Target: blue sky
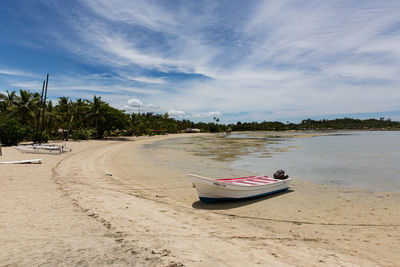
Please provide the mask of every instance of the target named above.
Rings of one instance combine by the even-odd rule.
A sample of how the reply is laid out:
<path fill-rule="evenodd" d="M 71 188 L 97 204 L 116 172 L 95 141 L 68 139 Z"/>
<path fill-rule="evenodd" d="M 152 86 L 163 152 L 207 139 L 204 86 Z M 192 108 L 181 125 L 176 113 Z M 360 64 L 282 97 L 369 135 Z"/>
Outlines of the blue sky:
<path fill-rule="evenodd" d="M 83 0 L 69 1 L 45 0 L 2 0 L 0 11 L 0 92 L 23 89 L 39 91 L 46 73 L 50 72 L 49 97 L 56 102 L 58 97 L 91 98 L 96 94 L 115 107 L 132 112 L 167 112 L 175 118 L 210 122 L 215 115 L 222 123 L 271 120 L 298 122 L 306 118 L 354 117 L 358 118 L 383 117 L 400 120 L 400 1 L 237 1 L 161 1 Z"/>

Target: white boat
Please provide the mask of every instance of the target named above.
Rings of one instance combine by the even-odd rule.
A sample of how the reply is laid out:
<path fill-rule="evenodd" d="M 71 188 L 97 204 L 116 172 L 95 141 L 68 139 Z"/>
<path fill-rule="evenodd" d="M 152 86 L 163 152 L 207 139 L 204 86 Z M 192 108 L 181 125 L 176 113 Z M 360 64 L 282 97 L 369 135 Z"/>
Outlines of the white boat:
<path fill-rule="evenodd" d="M 56 145 L 39 145 L 33 144 L 35 145 L 24 145 L 14 146 L 12 147 L 16 149 L 20 152 L 24 153 L 43 154 L 59 154 L 63 153 L 67 151 L 71 151 L 71 149 L 69 149 L 64 146 Z"/>
<path fill-rule="evenodd" d="M 201 202 L 206 203 L 210 203 L 219 201 L 232 200 L 255 198 L 272 194 L 284 191 L 288 189 L 291 178 L 281 179 L 277 179 L 267 176 L 254 176 L 237 178 L 219 179 L 213 179 L 193 174 L 187 174 L 188 177 L 192 182 L 198 193 Z"/>
<path fill-rule="evenodd" d="M 0 162 L 0 164 L 42 164 L 41 159 L 30 159 L 28 160 L 11 161 L 5 162 Z"/>

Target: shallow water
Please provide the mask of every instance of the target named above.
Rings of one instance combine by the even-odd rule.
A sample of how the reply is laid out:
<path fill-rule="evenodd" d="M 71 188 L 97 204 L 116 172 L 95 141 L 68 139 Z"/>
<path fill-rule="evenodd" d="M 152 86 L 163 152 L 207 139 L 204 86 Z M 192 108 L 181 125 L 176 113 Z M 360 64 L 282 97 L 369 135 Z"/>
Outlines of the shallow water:
<path fill-rule="evenodd" d="M 400 131 L 363 131 L 321 132 L 309 131 L 311 132 L 241 132 L 230 135 L 199 135 L 188 137 L 167 139 L 144 146 L 148 149 L 161 150 L 180 150 L 202 158 L 206 158 L 215 162 L 215 164 L 201 164 L 200 159 L 197 165 L 182 162 L 178 167 L 187 172 L 199 172 L 205 175 L 226 177 L 230 175 L 271 175 L 278 169 L 284 169 L 291 177 L 315 183 L 359 188 L 375 191 L 387 190 L 400 192 Z M 170 159 L 169 165 L 178 164 Z M 229 169 L 223 168 L 227 165 Z M 225 163 L 222 165 L 216 162 Z"/>
<path fill-rule="evenodd" d="M 262 133 L 239 133 L 227 138 L 256 138 L 265 140 L 264 152 L 255 151 L 241 157 L 232 162 L 231 167 L 241 169 L 245 169 L 257 173 L 272 173 L 277 169 L 282 168 L 292 177 L 321 184 L 332 184 L 367 189 L 375 191 L 379 190 L 400 191 L 400 131 L 356 131 L 354 132 L 312 133 L 316 135 L 281 134 L 281 138 L 272 138 L 274 142 L 270 142 L 271 138 Z"/>

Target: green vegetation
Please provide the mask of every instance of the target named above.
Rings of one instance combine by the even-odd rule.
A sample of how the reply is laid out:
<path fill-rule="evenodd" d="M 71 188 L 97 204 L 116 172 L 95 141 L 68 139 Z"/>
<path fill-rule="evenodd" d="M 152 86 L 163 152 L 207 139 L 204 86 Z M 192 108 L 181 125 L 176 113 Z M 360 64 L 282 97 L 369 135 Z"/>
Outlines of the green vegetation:
<path fill-rule="evenodd" d="M 20 90 L 19 93 L 6 91 L 6 94 L 0 94 L 0 139 L 4 145 L 14 145 L 21 141 L 36 141 L 40 140 L 45 142 L 50 139 L 77 139 L 84 140 L 92 138 L 100 138 L 119 135 L 149 135 L 181 132 L 187 128 L 200 128 L 204 131 L 209 132 L 215 132 L 219 130 L 214 123 L 200 123 L 196 124 L 188 120 L 179 121 L 169 117 L 167 113 L 163 114 L 146 113 L 140 114 L 134 113 L 130 115 L 121 110 L 116 109 L 112 107 L 107 103 L 101 100 L 101 97 L 95 96 L 91 100 L 81 99 L 73 101 L 67 97 L 60 97 L 55 105 L 50 101 L 46 103 L 46 111 L 42 122 L 42 116 L 39 116 L 40 104 L 40 93 L 32 93 L 26 90 Z M 43 129 L 42 133 L 35 134 L 37 128 L 41 128 L 43 124 Z"/>
<path fill-rule="evenodd" d="M 67 97 L 60 97 L 54 106 L 51 100 L 46 105 L 46 110 L 43 121 L 39 118 L 40 100 L 40 94 L 20 89 L 19 93 L 6 91 L 6 95 L 0 93 L 0 139 L 4 145 L 12 145 L 22 141 L 30 141 L 54 139 L 77 139 L 84 140 L 92 138 L 100 138 L 119 135 L 149 135 L 181 132 L 188 128 L 197 128 L 204 132 L 221 132 L 229 130 L 238 131 L 271 131 L 300 130 L 355 129 L 400 129 L 400 122 L 382 118 L 363 120 L 349 118 L 330 120 L 315 120 L 307 119 L 298 124 L 277 122 L 259 122 L 228 124 L 230 125 L 219 124 L 219 119 L 214 117 L 214 122 L 206 123 L 201 122 L 195 123 L 188 120 L 177 120 L 170 118 L 168 114 L 138 113 L 127 114 L 122 110 L 115 109 L 95 95 L 92 100 L 80 99 L 73 101 Z M 35 129 L 43 124 L 43 132 L 35 135 Z"/>
<path fill-rule="evenodd" d="M 41 116 L 39 119 L 40 99 L 40 94 L 31 92 L 21 89 L 18 96 L 15 92 L 6 92 L 6 94 L 0 94 L 0 137 L 3 144 L 8 145 L 16 144 L 21 141 L 34 141 L 39 139 L 39 134 L 35 135 L 35 129 L 43 124 L 43 129 L 40 140 L 45 141 L 49 139 L 78 139 L 101 138 L 117 130 L 125 130 L 131 128 L 131 120 L 129 115 L 110 106 L 99 97 L 94 96 L 92 100 L 84 100 L 80 99 L 73 101 L 66 97 L 59 98 L 57 104 L 53 106 L 52 100 L 46 103 L 46 110 L 43 122 Z"/>
<path fill-rule="evenodd" d="M 400 122 L 394 121 L 388 119 L 380 118 L 379 120 L 375 119 L 368 119 L 364 120 L 348 118 L 342 118 L 344 119 L 325 120 L 317 120 L 307 119 L 298 124 L 290 123 L 285 124 L 280 122 L 266 122 L 266 121 L 259 123 L 258 122 L 244 123 L 239 122 L 236 124 L 228 125 L 232 130 L 237 131 L 275 131 L 298 130 L 341 130 L 348 129 L 359 130 L 363 129 L 378 130 L 385 129 L 400 130 Z"/>

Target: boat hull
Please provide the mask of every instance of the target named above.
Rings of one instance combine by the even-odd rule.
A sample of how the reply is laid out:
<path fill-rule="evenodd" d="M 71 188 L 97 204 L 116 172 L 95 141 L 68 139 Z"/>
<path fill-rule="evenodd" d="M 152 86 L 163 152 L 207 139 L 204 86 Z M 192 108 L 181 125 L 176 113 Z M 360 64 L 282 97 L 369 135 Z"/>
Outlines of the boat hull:
<path fill-rule="evenodd" d="M 238 198 L 215 198 L 203 197 L 199 197 L 200 201 L 203 203 L 210 204 L 208 203 L 222 202 L 226 201 L 243 200 L 257 198 L 266 196 L 279 193 L 288 190 L 288 188 L 283 188 L 285 189 L 280 189 L 275 191 L 264 193 L 263 194 L 246 197 Z"/>
<path fill-rule="evenodd" d="M 246 178 L 228 179 L 218 179 L 216 180 L 191 174 L 188 176 L 191 180 L 198 193 L 199 199 L 204 203 L 210 203 L 214 202 L 255 198 L 282 192 L 288 189 L 291 179 L 280 180 L 276 180 L 272 178 L 263 178 L 269 182 L 264 184 L 253 182 L 253 184 L 249 184 L 251 181 L 246 180 Z M 249 179 L 254 179 L 256 178 L 250 177 Z M 238 180 L 237 184 L 233 183 Z"/>
<path fill-rule="evenodd" d="M 26 160 L 12 161 L 4 162 L 0 162 L 0 164 L 42 164 L 41 159 L 29 159 L 31 160 Z"/>
<path fill-rule="evenodd" d="M 24 153 L 41 154 L 59 154 L 63 153 L 63 148 L 60 146 L 13 146 L 13 148 L 14 148 L 20 152 Z"/>

